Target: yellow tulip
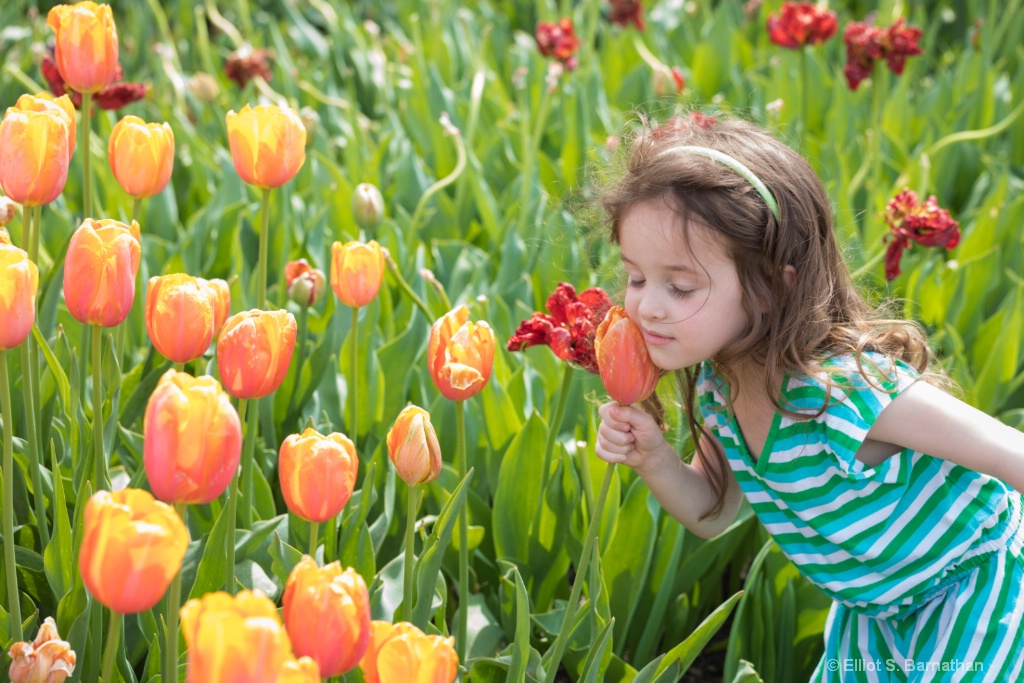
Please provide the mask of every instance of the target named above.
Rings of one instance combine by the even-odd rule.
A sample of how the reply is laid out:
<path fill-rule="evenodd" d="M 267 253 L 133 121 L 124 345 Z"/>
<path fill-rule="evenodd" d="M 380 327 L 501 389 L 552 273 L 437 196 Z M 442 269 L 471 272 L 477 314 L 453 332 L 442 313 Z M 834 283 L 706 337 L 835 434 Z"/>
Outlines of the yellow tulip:
<path fill-rule="evenodd" d="M 385 267 L 385 259 L 382 247 L 375 241 L 371 240 L 368 244 L 352 241 L 345 244 L 333 242 L 331 253 L 331 285 L 340 301 L 347 306 L 357 308 L 367 305 L 376 297 L 383 282 Z"/>
<path fill-rule="evenodd" d="M 298 115 L 290 109 L 269 105 L 262 105 L 252 108 L 247 105 L 237 113 L 231 110 L 226 116 L 230 150 L 236 171 L 245 183 L 264 189 L 276 188 L 283 185 L 293 178 L 304 163 L 306 132 Z"/>
<path fill-rule="evenodd" d="M 285 662 L 281 669 L 277 679 L 277 683 L 321 683 L 321 677 L 317 663 L 311 657 L 302 657 L 297 660 L 290 660 Z"/>
<path fill-rule="evenodd" d="M 393 625 L 387 622 L 373 621 L 371 641 L 360 664 L 365 683 L 450 683 L 455 680 L 458 670 L 458 658 L 454 648 L 454 638 L 426 635 L 411 623 L 403 622 Z"/>
<path fill-rule="evenodd" d="M 108 158 L 114 176 L 126 193 L 136 199 L 141 199 L 161 193 L 170 180 L 174 159 L 174 136 L 169 124 L 147 123 L 135 116 L 127 116 L 118 121 L 111 133 L 108 145 Z"/>
<path fill-rule="evenodd" d="M 77 118 L 74 105 L 68 95 L 57 97 L 50 93 L 43 91 L 34 96 L 26 94 L 21 96 L 14 105 L 16 109 L 41 112 L 52 112 L 65 115 L 65 122 L 68 127 L 68 136 L 69 140 L 68 149 L 69 155 L 73 154 L 76 147 L 77 123 Z"/>

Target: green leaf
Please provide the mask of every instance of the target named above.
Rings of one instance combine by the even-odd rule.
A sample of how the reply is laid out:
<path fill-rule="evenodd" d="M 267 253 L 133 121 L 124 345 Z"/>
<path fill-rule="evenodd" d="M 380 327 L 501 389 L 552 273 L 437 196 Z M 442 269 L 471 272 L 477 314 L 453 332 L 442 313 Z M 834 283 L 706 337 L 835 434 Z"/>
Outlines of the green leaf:
<path fill-rule="evenodd" d="M 71 529 L 68 516 L 62 476 L 51 439 L 51 462 L 54 498 L 53 503 L 54 533 L 44 552 L 44 563 L 48 581 L 57 598 L 61 599 L 73 586 L 74 555 Z"/>
<path fill-rule="evenodd" d="M 583 683 L 597 683 L 603 656 L 608 644 L 608 641 L 612 634 L 615 621 L 614 616 L 604 627 L 597 637 L 595 644 L 590 649 L 584 664 L 581 676 L 579 680 Z"/>
<path fill-rule="evenodd" d="M 516 594 L 516 621 L 515 638 L 512 644 L 512 657 L 507 680 L 511 683 L 523 683 L 526 679 L 526 671 L 529 658 L 530 646 L 530 625 L 529 598 L 521 576 L 517 568 L 513 563 L 510 570 L 514 574 Z M 507 580 L 507 574 L 503 578 Z"/>
<path fill-rule="evenodd" d="M 271 569 L 273 573 L 282 583 L 282 585 L 286 584 L 289 576 L 293 568 L 301 560 L 303 555 L 300 551 L 284 542 L 281 538 L 279 534 L 275 532 L 274 537 L 274 541 L 270 547 L 270 553 L 273 559 Z"/>
<path fill-rule="evenodd" d="M 224 589 L 229 573 L 227 565 L 226 546 L 227 524 L 235 522 L 228 519 L 229 506 L 224 505 L 212 530 L 205 538 L 205 546 L 198 567 L 195 579 L 188 594 L 188 599 L 196 599 L 207 593 Z"/>
<path fill-rule="evenodd" d="M 696 658 L 701 651 L 722 626 L 743 594 L 743 591 L 738 591 L 711 614 L 681 643 L 667 653 L 656 671 L 656 676 L 665 670 L 671 663 L 680 662 L 680 673 L 685 672 Z"/>

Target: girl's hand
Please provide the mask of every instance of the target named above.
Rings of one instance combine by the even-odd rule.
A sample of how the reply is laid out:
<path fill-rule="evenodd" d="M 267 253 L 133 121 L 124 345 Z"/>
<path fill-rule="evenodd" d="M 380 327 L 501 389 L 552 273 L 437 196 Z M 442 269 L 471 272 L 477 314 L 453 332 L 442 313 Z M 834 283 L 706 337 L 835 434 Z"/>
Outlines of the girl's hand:
<path fill-rule="evenodd" d="M 597 456 L 608 463 L 621 463 L 633 468 L 640 470 L 650 463 L 668 445 L 663 433 L 653 418 L 640 408 L 633 406 L 623 406 L 613 401 L 600 406 L 599 411 L 602 420 L 598 430 L 597 442 L 595 450 Z"/>

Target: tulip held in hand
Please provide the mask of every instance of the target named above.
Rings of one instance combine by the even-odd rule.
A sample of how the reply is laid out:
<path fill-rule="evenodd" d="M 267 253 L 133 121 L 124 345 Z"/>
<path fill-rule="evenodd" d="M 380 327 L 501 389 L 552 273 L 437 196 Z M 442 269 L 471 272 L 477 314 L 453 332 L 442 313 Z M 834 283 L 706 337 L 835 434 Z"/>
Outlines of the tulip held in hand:
<path fill-rule="evenodd" d="M 353 443 L 343 434 L 335 433 L 325 436 L 318 433 L 315 429 L 306 428 L 301 435 L 293 434 L 284 439 L 279 454 L 279 473 L 282 494 L 289 510 L 306 521 L 322 523 L 339 514 L 351 496 L 355 485 L 359 462 Z"/>
<path fill-rule="evenodd" d="M 215 322 L 213 306 L 207 293 L 195 278 L 186 274 L 179 273 L 149 278 L 145 308 L 145 326 L 150 339 L 160 353 L 175 363 L 186 363 L 202 356 L 210 346 L 213 338 Z"/>
<path fill-rule="evenodd" d="M 141 255 L 138 224 L 133 221 L 130 227 L 118 221 L 110 219 L 97 220 L 86 218 L 73 235 L 67 250 L 64 272 L 64 292 L 68 310 L 76 319 L 85 324 L 113 327 L 124 321 L 130 311 L 135 294 L 135 279 L 139 268 Z"/>
<path fill-rule="evenodd" d="M 613 306 L 597 329 L 595 340 L 595 351 L 603 385 L 613 399 L 624 405 L 640 402 L 650 396 L 656 388 L 661 372 L 651 361 L 640 329 L 630 320 L 622 307 Z"/>

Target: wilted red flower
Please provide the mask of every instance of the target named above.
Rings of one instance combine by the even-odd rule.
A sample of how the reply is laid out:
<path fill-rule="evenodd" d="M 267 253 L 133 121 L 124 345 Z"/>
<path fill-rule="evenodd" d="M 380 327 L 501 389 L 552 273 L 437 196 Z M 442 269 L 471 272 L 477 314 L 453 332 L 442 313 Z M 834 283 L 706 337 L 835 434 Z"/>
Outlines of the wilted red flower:
<path fill-rule="evenodd" d="M 605 291 L 599 288 L 591 288 L 577 295 L 574 287 L 566 283 L 560 283 L 545 304 L 550 315 L 538 312 L 533 313 L 530 319 L 522 322 L 507 344 L 508 351 L 520 351 L 535 345 L 549 345 L 557 357 L 575 364 L 594 374 L 599 373 L 594 347 L 594 338 L 597 327 L 612 304 Z"/>
<path fill-rule="evenodd" d="M 642 17 L 642 6 L 640 0 L 610 0 L 611 6 L 609 17 L 610 22 L 626 28 L 631 21 L 639 30 L 644 30 L 645 26 Z"/>
<path fill-rule="evenodd" d="M 545 57 L 553 57 L 564 63 L 567 70 L 572 71 L 577 65 L 575 54 L 579 48 L 580 42 L 578 37 L 575 33 L 572 18 L 565 17 L 556 23 L 546 22 L 538 22 L 535 33 L 535 39 L 541 55 Z"/>
<path fill-rule="evenodd" d="M 935 196 L 931 196 L 923 203 L 919 203 L 918 195 L 910 189 L 905 189 L 888 202 L 885 219 L 892 231 L 883 240 L 890 242 L 885 256 L 886 280 L 892 280 L 901 273 L 899 265 L 903 250 L 914 242 L 926 247 L 944 247 L 949 251 L 958 244 L 961 236 L 958 222 L 952 219 L 948 211 L 939 207 Z"/>
<path fill-rule="evenodd" d="M 244 88 L 247 83 L 258 75 L 266 81 L 270 81 L 272 74 L 270 68 L 272 57 L 270 51 L 263 49 L 254 49 L 250 46 L 243 46 L 229 55 L 225 61 L 225 74 L 240 87 Z"/>
<path fill-rule="evenodd" d="M 907 57 L 922 54 L 918 41 L 923 34 L 921 28 L 904 26 L 905 20 L 901 18 L 887 29 L 869 26 L 858 22 L 850 22 L 845 29 L 843 39 L 847 49 L 847 63 L 843 69 L 851 89 L 856 90 L 860 83 L 872 73 L 874 61 L 884 59 L 892 71 L 898 75 L 902 74 Z"/>
<path fill-rule="evenodd" d="M 119 64 L 113 82 L 101 90 L 93 94 L 92 100 L 95 105 L 104 110 L 116 110 L 145 97 L 148 87 L 143 83 L 119 82 L 124 75 Z M 42 59 L 41 66 L 41 71 L 49 86 L 51 92 L 58 97 L 67 94 L 77 109 L 81 109 L 82 97 L 81 93 L 67 88 L 64 80 L 59 73 L 51 50 L 50 54 Z"/>
<path fill-rule="evenodd" d="M 799 49 L 808 44 L 812 45 L 822 43 L 834 35 L 837 29 L 836 13 L 809 2 L 785 2 L 781 7 L 781 12 L 779 16 L 771 14 L 767 21 L 767 28 L 771 41 L 784 48 Z"/>

